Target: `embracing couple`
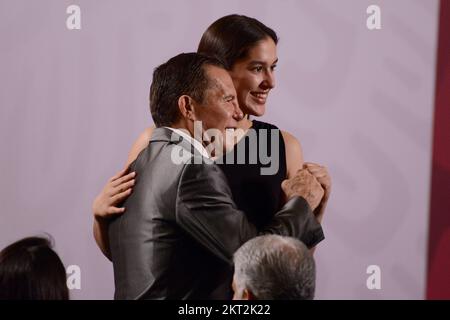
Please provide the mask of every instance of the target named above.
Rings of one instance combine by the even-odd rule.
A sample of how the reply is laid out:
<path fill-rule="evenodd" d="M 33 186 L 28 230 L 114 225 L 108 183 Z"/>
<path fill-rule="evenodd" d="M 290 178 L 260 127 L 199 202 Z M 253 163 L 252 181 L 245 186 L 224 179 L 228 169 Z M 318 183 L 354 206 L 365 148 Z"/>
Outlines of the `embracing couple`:
<path fill-rule="evenodd" d="M 93 203 L 94 219 L 94 236 L 102 252 L 113 261 L 116 292 L 115 299 L 228 299 L 232 297 L 233 255 L 242 244 L 258 235 L 275 234 L 297 238 L 312 250 L 324 238 L 321 223 L 331 187 L 330 177 L 325 167 L 312 163 L 304 163 L 300 144 L 295 137 L 271 124 L 251 119 L 263 115 L 269 92 L 274 88 L 278 37 L 274 31 L 255 19 L 239 15 L 228 15 L 214 22 L 203 34 L 197 53 L 184 53 L 174 57 L 154 70 L 150 93 L 150 110 L 155 126 L 144 131 L 134 144 L 130 152 L 126 168 L 110 179 Z M 252 153 L 260 154 L 262 146 L 271 151 L 269 158 L 277 160 L 277 170 L 271 174 L 261 174 L 271 163 L 260 157 L 252 158 Z M 221 135 L 202 134 L 201 142 L 194 135 L 195 126 L 200 123 L 203 134 L 213 129 Z M 238 150 L 244 150 L 244 161 L 219 161 L 225 157 L 239 156 Z M 183 153 L 182 161 L 174 161 L 173 155 Z M 235 130 L 241 134 L 226 134 L 230 130 Z M 224 140 L 217 144 L 217 136 Z"/>

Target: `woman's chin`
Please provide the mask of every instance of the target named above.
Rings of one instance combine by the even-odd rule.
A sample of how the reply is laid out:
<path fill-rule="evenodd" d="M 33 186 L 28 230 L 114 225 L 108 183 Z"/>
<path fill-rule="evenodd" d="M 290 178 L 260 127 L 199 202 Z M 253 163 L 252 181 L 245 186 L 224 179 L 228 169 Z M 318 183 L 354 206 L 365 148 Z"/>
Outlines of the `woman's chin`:
<path fill-rule="evenodd" d="M 248 106 L 244 112 L 244 114 L 246 114 L 257 117 L 263 116 L 265 112 L 265 104 L 253 104 L 250 106 Z"/>

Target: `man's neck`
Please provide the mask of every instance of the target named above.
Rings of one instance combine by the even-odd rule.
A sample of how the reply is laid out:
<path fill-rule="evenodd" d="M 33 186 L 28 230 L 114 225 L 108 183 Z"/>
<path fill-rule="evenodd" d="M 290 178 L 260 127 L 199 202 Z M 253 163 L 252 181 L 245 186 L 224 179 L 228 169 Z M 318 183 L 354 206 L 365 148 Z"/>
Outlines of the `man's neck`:
<path fill-rule="evenodd" d="M 193 138 L 194 138 L 194 136 L 193 132 L 190 131 L 188 127 L 181 124 L 174 124 L 170 126 L 167 127 L 174 129 L 180 130 L 187 134 Z M 201 142 L 200 140 L 199 142 Z"/>
<path fill-rule="evenodd" d="M 202 140 L 202 130 L 197 128 L 197 131 L 193 130 L 189 130 L 188 126 L 178 124 L 174 124 L 167 128 L 174 130 L 176 130 L 175 132 L 181 136 L 189 141 L 204 157 L 209 158 L 211 156 L 205 147 Z M 191 132 L 194 131 L 194 133 Z"/>
<path fill-rule="evenodd" d="M 180 119 L 180 120 L 176 122 L 169 126 L 168 127 L 175 129 L 180 130 L 187 134 L 193 138 L 198 138 L 194 136 L 194 127 L 182 119 Z M 201 140 L 198 142 L 202 143 L 202 141 Z M 201 136 L 199 138 L 201 139 Z"/>
<path fill-rule="evenodd" d="M 170 126 L 170 127 L 174 129 L 180 130 L 187 134 L 191 137 L 196 140 L 205 148 L 206 148 L 205 144 L 203 140 L 203 131 L 202 122 L 197 121 L 193 123 L 181 120 Z"/>

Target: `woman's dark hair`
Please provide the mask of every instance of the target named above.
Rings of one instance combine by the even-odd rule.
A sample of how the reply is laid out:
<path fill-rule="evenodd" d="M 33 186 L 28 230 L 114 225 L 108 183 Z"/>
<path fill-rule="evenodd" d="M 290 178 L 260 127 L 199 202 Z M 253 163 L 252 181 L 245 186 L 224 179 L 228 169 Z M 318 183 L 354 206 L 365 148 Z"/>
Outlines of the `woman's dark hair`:
<path fill-rule="evenodd" d="M 219 59 L 229 71 L 237 61 L 246 57 L 248 50 L 258 42 L 269 37 L 277 44 L 278 38 L 274 30 L 273 30 L 257 20 L 246 16 L 233 14 L 221 18 L 215 21 L 204 33 L 200 41 L 197 52 Z"/>
<path fill-rule="evenodd" d="M 69 300 L 69 295 L 68 288 L 66 284 L 66 272 L 64 266 L 59 257 L 52 248 L 51 241 L 48 239 L 40 237 L 29 237 L 18 241 L 8 246 L 0 252 L 0 300 Z"/>

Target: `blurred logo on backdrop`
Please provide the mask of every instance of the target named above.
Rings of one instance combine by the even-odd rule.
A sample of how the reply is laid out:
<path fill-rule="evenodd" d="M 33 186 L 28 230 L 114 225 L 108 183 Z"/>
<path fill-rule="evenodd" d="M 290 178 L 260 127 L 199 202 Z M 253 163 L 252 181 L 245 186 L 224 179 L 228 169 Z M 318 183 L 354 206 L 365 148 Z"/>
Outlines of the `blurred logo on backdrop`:
<path fill-rule="evenodd" d="M 377 265 L 369 265 L 366 270 L 366 273 L 371 275 L 367 278 L 366 285 L 369 290 L 373 290 L 375 289 L 380 290 L 381 288 L 381 268 Z"/>

